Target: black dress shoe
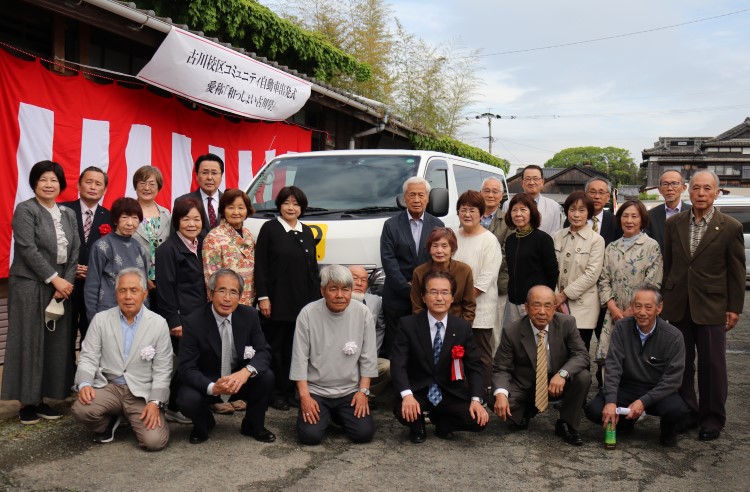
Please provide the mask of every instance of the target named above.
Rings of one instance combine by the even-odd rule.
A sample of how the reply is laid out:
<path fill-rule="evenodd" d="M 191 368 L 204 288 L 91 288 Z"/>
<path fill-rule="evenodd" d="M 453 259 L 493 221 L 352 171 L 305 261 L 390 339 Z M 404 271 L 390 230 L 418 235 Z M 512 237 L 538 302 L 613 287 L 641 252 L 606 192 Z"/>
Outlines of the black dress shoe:
<path fill-rule="evenodd" d="M 618 435 L 623 436 L 629 436 L 633 434 L 636 420 L 630 419 L 626 419 L 623 415 L 619 420 L 616 426 L 616 430 Z"/>
<path fill-rule="evenodd" d="M 660 437 L 660 444 L 665 447 L 676 447 L 677 443 L 677 433 L 675 427 L 667 428 L 662 427 Z"/>
<path fill-rule="evenodd" d="M 530 419 L 528 416 L 524 416 L 519 423 L 512 421 L 511 422 L 509 426 L 512 430 L 516 431 L 527 430 L 529 426 Z"/>
<path fill-rule="evenodd" d="M 241 430 L 241 434 L 252 437 L 257 441 L 267 443 L 271 443 L 275 441 L 276 437 L 274 433 L 267 429 L 268 428 L 263 427 L 262 431 L 258 433 L 252 433 L 248 431 Z"/>
<path fill-rule="evenodd" d="M 199 444 L 204 442 L 208 439 L 208 435 L 200 433 L 193 429 L 193 430 L 190 435 L 189 440 L 190 444 Z"/>
<path fill-rule="evenodd" d="M 685 420 L 681 425 L 677 427 L 677 432 L 681 434 L 697 428 L 699 427 L 698 418 L 692 415 L 685 419 Z"/>
<path fill-rule="evenodd" d="M 425 442 L 426 438 L 426 430 L 425 425 L 424 418 L 420 416 L 417 423 L 414 423 L 411 427 L 410 433 L 409 437 L 411 442 L 415 444 L 419 444 Z"/>
<path fill-rule="evenodd" d="M 555 434 L 563 438 L 567 443 L 572 445 L 579 446 L 583 444 L 583 441 L 577 430 L 561 419 L 558 419 L 556 423 L 555 430 Z"/>
<path fill-rule="evenodd" d="M 701 427 L 698 438 L 701 441 L 709 441 L 714 440 L 720 437 L 720 430 L 712 429 L 708 429 L 704 427 Z"/>
<path fill-rule="evenodd" d="M 287 411 L 291 408 L 290 407 L 286 398 L 279 397 L 277 398 L 273 398 L 270 403 L 270 406 L 276 410 Z"/>
<path fill-rule="evenodd" d="M 453 440 L 455 436 L 453 432 L 449 431 L 446 431 L 440 428 L 436 427 L 435 432 L 436 436 L 441 439 L 448 440 Z"/>

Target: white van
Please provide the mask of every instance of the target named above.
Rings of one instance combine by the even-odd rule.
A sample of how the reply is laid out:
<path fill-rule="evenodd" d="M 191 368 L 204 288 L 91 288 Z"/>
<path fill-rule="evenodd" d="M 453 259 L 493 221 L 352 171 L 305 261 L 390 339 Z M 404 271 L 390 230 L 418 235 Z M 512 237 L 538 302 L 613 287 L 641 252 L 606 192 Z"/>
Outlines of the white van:
<path fill-rule="evenodd" d="M 432 189 L 428 211 L 441 218 L 448 227 L 458 227 L 455 205 L 458 196 L 468 189 L 479 190 L 484 179 L 493 175 L 502 181 L 507 200 L 507 184 L 504 173 L 500 168 L 446 154 L 428 151 L 398 150 L 373 150 L 363 149 L 287 154 L 276 158 L 262 168 L 246 190 L 256 210 L 255 215 L 246 221 L 246 225 L 256 238 L 263 222 L 278 216 L 274 200 L 281 187 L 294 185 L 303 190 L 308 199 L 308 209 L 302 221 L 313 229 L 317 244 L 317 256 L 319 264 L 361 264 L 379 278 L 381 265 L 379 244 L 383 223 L 404 209 L 397 200 L 402 196 L 402 183 L 411 176 L 422 176 L 430 182 Z"/>
<path fill-rule="evenodd" d="M 721 196 L 714 201 L 714 206 L 724 213 L 736 219 L 742 224 L 744 237 L 746 261 L 746 284 L 750 286 L 750 197 Z"/>

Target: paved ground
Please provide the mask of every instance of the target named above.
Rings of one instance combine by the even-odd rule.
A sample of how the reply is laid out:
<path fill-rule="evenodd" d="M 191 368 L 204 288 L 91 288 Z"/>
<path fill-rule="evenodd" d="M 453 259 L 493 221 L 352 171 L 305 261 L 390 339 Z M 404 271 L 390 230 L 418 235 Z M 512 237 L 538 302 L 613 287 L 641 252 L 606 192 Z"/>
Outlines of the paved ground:
<path fill-rule="evenodd" d="M 407 433 L 384 407 L 375 413 L 378 430 L 373 444 L 352 446 L 335 427 L 320 447 L 300 446 L 293 433 L 295 413 L 269 410 L 267 424 L 279 437 L 275 444 L 261 444 L 239 434 L 240 416 L 221 416 L 209 442 L 196 446 L 187 442 L 191 426 L 171 425 L 172 435 L 169 447 L 161 453 L 140 452 L 130 429 L 119 429 L 114 443 L 94 446 L 89 432 L 70 417 L 33 426 L 21 426 L 14 415 L 17 407 L 6 401 L 0 407 L 0 455 L 0 490 L 215 490 L 221 488 L 229 490 L 467 490 L 479 488 L 513 490 L 602 490 L 717 491 L 750 489 L 750 426 L 746 425 L 750 415 L 750 301 L 737 328 L 730 333 L 727 358 L 730 376 L 727 426 L 720 439 L 706 444 L 696 440 L 697 431 L 681 436 L 678 448 L 665 450 L 658 445 L 658 420 L 646 417 L 632 437 L 619 439 L 617 450 L 603 450 L 603 431 L 587 421 L 580 426 L 586 445 L 574 449 L 553 435 L 555 412 L 534 419 L 528 432 L 511 433 L 504 423 L 493 417 L 486 432 L 480 435 L 459 434 L 453 442 L 438 440 L 428 427 L 428 441 L 420 446 L 408 443 Z M 55 405 L 69 413 L 65 401 Z"/>

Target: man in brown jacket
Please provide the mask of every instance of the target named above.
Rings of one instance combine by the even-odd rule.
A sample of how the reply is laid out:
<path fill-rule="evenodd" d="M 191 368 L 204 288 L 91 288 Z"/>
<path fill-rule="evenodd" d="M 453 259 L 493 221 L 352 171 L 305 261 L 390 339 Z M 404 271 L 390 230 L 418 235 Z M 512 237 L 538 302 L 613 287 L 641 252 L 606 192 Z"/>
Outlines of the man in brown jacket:
<path fill-rule="evenodd" d="M 693 418 L 688 427 L 700 426 L 699 439 L 705 441 L 717 439 L 726 422 L 725 406 L 728 390 L 726 366 L 726 333 L 736 325 L 743 308 L 745 289 L 745 255 L 742 225 L 736 220 L 718 211 L 712 204 L 719 193 L 719 180 L 713 172 L 701 169 L 690 179 L 689 190 L 692 208 L 667 220 L 664 241 L 664 308 L 662 316 L 683 332 L 686 349 L 686 364 L 680 393 L 690 408 Z M 694 361 L 696 350 L 698 355 L 698 379 L 699 403 L 695 391 L 695 366 Z"/>

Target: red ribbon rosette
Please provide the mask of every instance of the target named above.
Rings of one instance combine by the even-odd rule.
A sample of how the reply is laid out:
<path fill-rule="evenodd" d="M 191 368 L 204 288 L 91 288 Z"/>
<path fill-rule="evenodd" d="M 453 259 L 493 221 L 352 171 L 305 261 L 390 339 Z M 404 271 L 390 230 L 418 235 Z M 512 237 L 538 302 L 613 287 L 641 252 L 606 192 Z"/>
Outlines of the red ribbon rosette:
<path fill-rule="evenodd" d="M 108 224 L 104 224 L 100 225 L 98 230 L 101 236 L 103 237 L 112 232 L 112 227 Z"/>
<path fill-rule="evenodd" d="M 451 374 L 451 381 L 464 380 L 464 369 L 462 359 L 464 355 L 465 351 L 464 347 L 460 345 L 457 345 L 452 348 L 451 353 L 452 357 Z"/>

